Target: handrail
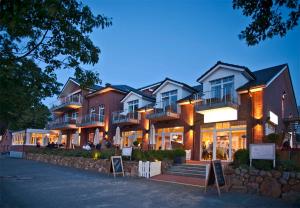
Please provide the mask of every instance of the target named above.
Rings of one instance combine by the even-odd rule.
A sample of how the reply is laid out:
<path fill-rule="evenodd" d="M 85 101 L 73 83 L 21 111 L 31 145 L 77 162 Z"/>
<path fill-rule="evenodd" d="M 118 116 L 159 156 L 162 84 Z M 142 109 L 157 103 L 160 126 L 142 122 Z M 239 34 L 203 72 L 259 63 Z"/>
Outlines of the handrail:
<path fill-rule="evenodd" d="M 112 113 L 112 118 L 113 122 L 118 122 L 126 120 L 138 120 L 140 119 L 139 112 L 135 110 L 135 111 L 132 112 L 126 109 L 124 110 L 116 111 Z"/>
<path fill-rule="evenodd" d="M 76 123 L 76 119 L 71 117 L 60 117 L 62 118 L 58 118 L 54 120 L 49 122 L 50 127 L 51 126 L 55 125 L 70 124 L 74 124 Z"/>
<path fill-rule="evenodd" d="M 104 118 L 105 116 L 100 114 L 92 113 L 91 114 L 87 114 L 83 116 L 78 118 L 77 121 L 77 123 L 83 123 L 81 124 L 85 123 L 98 122 L 104 122 Z"/>
<path fill-rule="evenodd" d="M 153 107 L 153 111 L 149 112 L 152 114 L 161 113 L 167 113 L 165 112 L 174 113 L 179 113 L 179 108 L 177 103 L 175 102 L 169 103 L 171 102 L 156 102 L 154 106 Z"/>
<path fill-rule="evenodd" d="M 198 93 L 194 95 L 195 103 L 196 105 L 207 106 L 212 106 L 218 104 L 225 104 L 230 103 L 237 104 L 237 94 L 233 88 L 227 89 L 229 88 L 220 88 L 216 90 L 207 91 L 200 93 Z"/>

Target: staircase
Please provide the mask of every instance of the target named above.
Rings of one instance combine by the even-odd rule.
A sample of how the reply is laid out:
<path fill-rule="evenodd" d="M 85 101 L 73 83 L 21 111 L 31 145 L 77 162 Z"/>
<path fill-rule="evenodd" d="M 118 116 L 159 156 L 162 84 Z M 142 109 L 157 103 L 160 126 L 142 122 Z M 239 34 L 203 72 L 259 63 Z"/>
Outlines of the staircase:
<path fill-rule="evenodd" d="M 180 184 L 187 185 L 202 187 L 205 185 L 206 170 L 206 166 L 205 165 L 195 164 L 176 164 L 171 167 L 165 172 L 161 175 L 158 175 L 151 178 L 151 180 Z"/>
<path fill-rule="evenodd" d="M 176 164 L 178 165 L 174 165 L 166 171 L 166 174 L 172 175 L 176 175 L 181 176 L 198 178 L 205 179 L 206 167 L 205 165 L 201 165 L 183 164 Z"/>

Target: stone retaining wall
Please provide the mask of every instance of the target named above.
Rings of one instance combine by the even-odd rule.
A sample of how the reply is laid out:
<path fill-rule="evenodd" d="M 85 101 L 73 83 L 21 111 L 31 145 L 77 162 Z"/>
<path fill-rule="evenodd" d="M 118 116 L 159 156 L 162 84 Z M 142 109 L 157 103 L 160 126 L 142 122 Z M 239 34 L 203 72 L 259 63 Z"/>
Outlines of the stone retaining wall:
<path fill-rule="evenodd" d="M 267 171 L 252 169 L 246 169 L 240 168 L 234 169 L 230 166 L 226 168 L 225 173 L 230 189 L 250 193 L 277 198 L 281 198 L 285 200 L 290 201 L 296 202 L 300 204 L 300 172 L 282 172 L 275 170 Z"/>
<path fill-rule="evenodd" d="M 36 154 L 31 153 L 27 153 L 26 155 L 26 159 L 38 161 L 52 164 L 70 167 L 82 169 L 95 171 L 103 173 L 110 173 L 110 161 L 109 159 L 105 159 L 93 160 L 92 158 L 72 157 L 67 157 L 54 155 Z M 138 162 L 134 161 L 124 161 L 123 159 L 123 164 L 124 172 L 126 176 L 132 176 L 137 177 L 138 175 Z M 162 172 L 164 172 L 172 165 L 172 161 L 162 161 Z"/>

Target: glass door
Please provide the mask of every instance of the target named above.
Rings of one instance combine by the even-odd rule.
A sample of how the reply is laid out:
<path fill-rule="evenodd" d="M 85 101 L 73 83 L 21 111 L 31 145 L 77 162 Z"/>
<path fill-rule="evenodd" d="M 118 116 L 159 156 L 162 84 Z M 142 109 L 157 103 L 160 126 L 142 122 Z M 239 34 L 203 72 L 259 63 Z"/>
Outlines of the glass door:
<path fill-rule="evenodd" d="M 221 131 L 223 132 L 217 132 L 216 145 L 216 159 L 221 160 L 228 160 L 229 158 L 229 132 Z"/>

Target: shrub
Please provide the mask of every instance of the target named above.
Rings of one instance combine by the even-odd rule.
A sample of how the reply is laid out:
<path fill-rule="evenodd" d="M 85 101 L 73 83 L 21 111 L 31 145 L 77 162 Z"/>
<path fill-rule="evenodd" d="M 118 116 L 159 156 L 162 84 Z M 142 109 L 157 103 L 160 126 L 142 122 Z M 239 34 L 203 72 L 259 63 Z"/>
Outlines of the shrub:
<path fill-rule="evenodd" d="M 249 165 L 249 151 L 245 149 L 240 149 L 236 151 L 234 155 L 234 159 L 233 164 L 235 167 L 238 167 L 242 165 Z"/>
<path fill-rule="evenodd" d="M 174 157 L 185 157 L 186 155 L 186 153 L 184 149 L 175 149 L 174 152 Z"/>
<path fill-rule="evenodd" d="M 274 143 L 278 145 L 280 145 L 280 139 L 281 141 L 280 136 L 281 135 L 274 133 L 270 133 L 272 134 L 268 134 L 265 138 L 264 136 L 264 141 L 270 143 Z"/>
<path fill-rule="evenodd" d="M 139 144 L 139 142 L 138 141 L 134 141 L 133 144 L 136 148 Z"/>
<path fill-rule="evenodd" d="M 110 159 L 112 155 L 113 157 L 115 154 L 115 153 L 114 149 L 104 149 L 106 150 L 102 150 L 101 153 L 100 158 L 103 159 Z"/>
<path fill-rule="evenodd" d="M 297 162 L 290 160 L 282 160 L 284 161 L 280 161 L 277 167 L 278 170 L 285 171 L 300 171 L 300 165 L 298 164 L 297 163 Z"/>
<path fill-rule="evenodd" d="M 252 160 L 252 163 L 253 167 L 254 167 L 259 170 L 269 170 L 273 169 L 273 161 L 269 160 Z"/>

